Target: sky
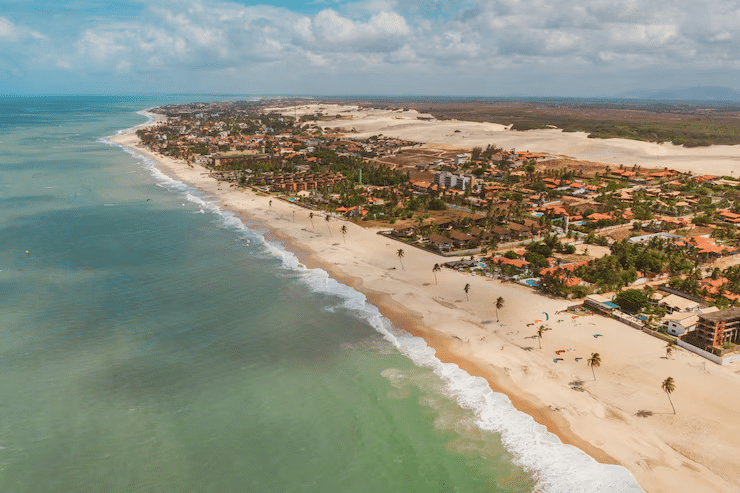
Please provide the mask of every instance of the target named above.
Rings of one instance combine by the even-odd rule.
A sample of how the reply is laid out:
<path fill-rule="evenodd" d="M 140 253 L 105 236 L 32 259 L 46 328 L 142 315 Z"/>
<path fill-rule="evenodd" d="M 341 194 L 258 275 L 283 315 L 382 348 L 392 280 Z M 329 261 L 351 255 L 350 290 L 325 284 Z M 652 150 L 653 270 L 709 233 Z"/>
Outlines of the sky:
<path fill-rule="evenodd" d="M 724 86 L 740 91 L 740 2 L 733 0 L 370 0 L 364 1 L 324 0 L 302 1 L 268 0 L 260 3 L 243 0 L 0 0 L 0 94 L 119 94 L 186 93 L 280 95 L 383 95 L 609 97 L 636 90 L 658 90 L 696 86 Z"/>

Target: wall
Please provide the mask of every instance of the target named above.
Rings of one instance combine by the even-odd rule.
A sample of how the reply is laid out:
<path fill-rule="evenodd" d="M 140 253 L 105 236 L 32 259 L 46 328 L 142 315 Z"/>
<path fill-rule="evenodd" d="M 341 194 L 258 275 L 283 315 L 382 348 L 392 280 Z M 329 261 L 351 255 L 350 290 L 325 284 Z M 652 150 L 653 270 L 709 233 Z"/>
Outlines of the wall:
<path fill-rule="evenodd" d="M 681 340 L 677 339 L 676 341 L 677 345 L 691 352 L 701 356 L 715 363 L 720 365 L 724 365 L 730 363 L 734 361 L 740 360 L 740 354 L 735 355 L 723 358 L 717 356 L 692 345 Z"/>

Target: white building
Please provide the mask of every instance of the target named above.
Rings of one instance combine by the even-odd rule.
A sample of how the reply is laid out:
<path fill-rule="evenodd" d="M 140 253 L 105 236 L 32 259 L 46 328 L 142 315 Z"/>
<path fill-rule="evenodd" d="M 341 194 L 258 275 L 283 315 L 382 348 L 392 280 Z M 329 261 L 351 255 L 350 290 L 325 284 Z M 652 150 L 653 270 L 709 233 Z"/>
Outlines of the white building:
<path fill-rule="evenodd" d="M 445 171 L 434 173 L 434 183 L 451 189 L 466 190 L 470 187 L 471 182 L 471 178 L 462 174 L 456 175 Z"/>
<path fill-rule="evenodd" d="M 468 162 L 470 158 L 468 153 L 462 153 L 461 154 L 457 154 L 454 159 L 454 164 L 460 166 L 458 165 L 463 165 Z"/>
<path fill-rule="evenodd" d="M 662 319 L 663 325 L 666 328 L 667 332 L 675 336 L 680 336 L 695 329 L 700 314 L 705 314 L 718 311 L 718 307 L 705 307 L 707 308 L 702 308 L 697 312 L 676 312 L 667 315 Z"/>

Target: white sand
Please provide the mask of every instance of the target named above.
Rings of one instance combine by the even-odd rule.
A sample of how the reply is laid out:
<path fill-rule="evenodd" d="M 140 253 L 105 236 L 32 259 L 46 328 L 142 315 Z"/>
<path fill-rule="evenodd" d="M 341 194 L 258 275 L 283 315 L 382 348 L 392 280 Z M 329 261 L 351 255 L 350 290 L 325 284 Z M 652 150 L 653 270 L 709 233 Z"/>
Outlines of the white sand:
<path fill-rule="evenodd" d="M 189 168 L 185 163 L 153 154 L 137 146 L 137 137 L 131 132 L 112 139 L 154 158 L 164 171 L 217 197 L 222 205 L 261 221 L 295 248 L 312 253 L 306 264 L 324 267 L 336 277 L 366 294 L 396 325 L 424 338 L 443 361 L 455 362 L 471 374 L 486 377 L 493 389 L 507 394 L 518 409 L 528 413 L 566 442 L 577 446 L 603 462 L 616 462 L 628 468 L 647 492 L 740 492 L 740 391 L 740 363 L 721 367 L 678 348 L 671 360 L 665 359 L 664 342 L 609 319 L 593 316 L 575 318 L 554 314 L 571 303 L 547 298 L 527 288 L 445 270 L 438 273 L 439 285 L 435 285 L 432 266 L 448 259 L 378 236 L 375 231 L 347 222 L 346 244 L 341 238 L 339 221 L 330 222 L 334 237 L 330 237 L 324 219 L 318 217 L 314 231 L 306 210 L 281 201 L 246 193 L 209 179 L 201 167 Z M 544 317 L 543 310 L 551 316 L 540 350 L 536 340 L 524 338 L 535 334 L 537 325 L 526 325 Z M 674 415 L 660 384 L 668 376 L 675 378 L 676 390 L 672 397 L 678 414 Z M 594 379 L 585 362 L 592 352 L 600 352 L 602 363 Z M 397 131 L 398 137 L 429 141 L 432 137 L 422 139 L 421 125 L 412 131 Z M 433 135 L 445 134 L 453 124 L 423 125 Z M 497 324 L 494 300 L 500 295 L 506 300 Z M 576 348 L 563 355 L 564 361 L 553 363 L 556 349 Z M 570 382 L 582 379 L 587 392 L 572 391 Z M 405 249 L 404 270 L 395 254 L 398 248 Z M 462 287 L 470 282 L 469 303 Z M 639 411 L 654 413 L 644 418 L 636 415 Z M 529 150 L 544 150 L 532 145 Z"/>
<path fill-rule="evenodd" d="M 341 120 L 319 122 L 324 127 L 354 129 L 353 137 L 368 137 L 379 133 L 391 137 L 430 144 L 440 144 L 451 147 L 471 149 L 476 146 L 486 147 L 489 143 L 507 149 L 515 148 L 519 151 L 541 152 L 581 160 L 601 162 L 613 165 L 638 166 L 654 168 L 666 167 L 699 175 L 705 174 L 735 176 L 740 175 L 740 145 L 729 146 L 721 145 L 707 147 L 687 148 L 669 143 L 660 144 L 622 139 L 590 139 L 584 132 L 563 132 L 558 129 L 514 131 L 503 125 L 493 123 L 446 120 L 422 121 L 417 117 L 432 118 L 427 114 L 422 114 L 415 111 L 365 110 L 355 106 L 326 105 L 305 105 L 297 107 L 275 109 L 290 115 L 323 112 L 330 116 L 341 114 Z"/>

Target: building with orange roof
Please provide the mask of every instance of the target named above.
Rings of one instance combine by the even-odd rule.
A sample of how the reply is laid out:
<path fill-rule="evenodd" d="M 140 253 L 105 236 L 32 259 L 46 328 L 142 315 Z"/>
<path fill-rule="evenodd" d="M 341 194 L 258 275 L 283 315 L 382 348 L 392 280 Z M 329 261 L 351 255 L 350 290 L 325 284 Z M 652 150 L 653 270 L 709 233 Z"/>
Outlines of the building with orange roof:
<path fill-rule="evenodd" d="M 699 254 L 718 256 L 735 252 L 736 248 L 728 246 L 717 245 L 712 238 L 701 236 L 695 236 L 691 237 L 686 237 L 676 241 L 676 245 L 684 247 L 694 246 Z"/>
<path fill-rule="evenodd" d="M 520 269 L 524 269 L 531 264 L 527 261 L 522 259 L 511 259 L 502 256 L 502 257 L 493 258 L 492 261 L 500 265 L 509 265 Z"/>

